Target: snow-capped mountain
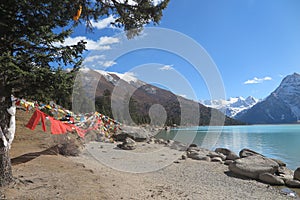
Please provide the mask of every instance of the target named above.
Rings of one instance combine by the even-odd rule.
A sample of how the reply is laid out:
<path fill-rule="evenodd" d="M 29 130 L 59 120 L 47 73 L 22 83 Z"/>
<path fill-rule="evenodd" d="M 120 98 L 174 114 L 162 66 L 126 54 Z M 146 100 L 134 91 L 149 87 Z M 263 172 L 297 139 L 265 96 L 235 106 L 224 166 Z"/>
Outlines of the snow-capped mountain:
<path fill-rule="evenodd" d="M 273 92 L 264 100 L 258 103 L 250 109 L 245 112 L 238 115 L 235 117 L 238 119 L 245 122 L 254 124 L 265 123 L 293 123 L 297 122 L 300 118 L 300 74 L 294 72 L 294 74 L 286 76 L 282 81 L 278 88 Z"/>
<path fill-rule="evenodd" d="M 153 114 L 160 115 L 154 118 L 164 117 L 166 113 L 166 124 L 169 125 L 175 124 L 180 125 L 208 125 L 210 122 L 211 113 L 214 112 L 214 114 L 219 116 L 220 123 L 224 123 L 221 120 L 225 117 L 225 125 L 240 124 L 240 122 L 225 116 L 217 110 L 205 106 L 196 101 L 190 100 L 166 90 L 139 80 L 135 75 L 129 72 L 123 74 L 114 72 L 110 72 L 98 70 L 93 70 L 86 68 L 82 68 L 77 80 L 79 91 L 75 91 L 75 94 L 79 93 L 78 98 L 72 98 L 78 101 L 78 107 L 79 109 L 88 107 L 89 105 L 81 102 L 82 97 L 81 93 L 91 100 L 94 98 L 96 102 L 103 103 L 110 93 L 111 100 L 107 103 L 113 103 L 116 112 L 114 118 L 122 122 L 122 121 L 127 122 L 127 118 L 122 114 L 127 114 L 127 110 L 129 107 L 130 117 L 140 123 L 150 123 L 149 113 L 153 105 L 161 105 L 165 110 L 161 109 Z M 212 123 L 219 124 L 218 120 Z M 200 113 L 200 119 L 196 117 Z M 95 105 L 91 101 L 91 106 Z"/>
<path fill-rule="evenodd" d="M 128 84 L 136 88 L 140 88 L 141 87 L 147 92 L 151 94 L 155 94 L 156 92 L 156 87 L 152 87 L 152 86 L 136 78 L 134 73 L 130 72 L 127 72 L 123 74 L 121 73 L 113 72 L 109 72 L 101 70 L 93 70 L 98 73 L 105 77 L 106 80 L 110 82 L 115 86 L 118 82 L 120 79 Z"/>
<path fill-rule="evenodd" d="M 251 96 L 250 96 L 245 99 L 246 98 L 240 97 L 230 98 L 226 100 L 222 99 L 218 100 L 206 100 L 200 102 L 202 103 L 206 106 L 218 109 L 226 115 L 234 118 L 237 114 L 250 108 L 256 104 L 259 100 Z"/>

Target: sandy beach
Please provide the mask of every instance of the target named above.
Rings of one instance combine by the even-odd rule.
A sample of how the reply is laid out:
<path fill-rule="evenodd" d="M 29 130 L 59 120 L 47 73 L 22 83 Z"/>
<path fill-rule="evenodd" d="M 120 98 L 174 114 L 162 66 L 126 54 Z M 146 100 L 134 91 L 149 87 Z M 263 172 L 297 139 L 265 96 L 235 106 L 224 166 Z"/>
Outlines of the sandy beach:
<path fill-rule="evenodd" d="M 89 143 L 78 157 L 67 157 L 60 155 L 50 147 L 55 139 L 52 135 L 45 133 L 38 129 L 32 132 L 24 127 L 24 121 L 19 116 L 17 135 L 11 150 L 14 177 L 16 177 L 15 183 L 7 187 L 1 188 L 1 199 L 117 199 L 187 199 L 289 199 L 289 197 L 282 195 L 279 190 L 266 184 L 252 180 L 237 178 L 228 172 L 228 166 L 223 164 L 189 159 L 185 160 L 180 159 L 184 152 L 171 149 L 161 144 L 138 143 L 137 148 L 131 151 L 127 151 L 117 148 L 115 144 L 93 142 Z M 22 117 L 26 119 L 26 114 Z"/>

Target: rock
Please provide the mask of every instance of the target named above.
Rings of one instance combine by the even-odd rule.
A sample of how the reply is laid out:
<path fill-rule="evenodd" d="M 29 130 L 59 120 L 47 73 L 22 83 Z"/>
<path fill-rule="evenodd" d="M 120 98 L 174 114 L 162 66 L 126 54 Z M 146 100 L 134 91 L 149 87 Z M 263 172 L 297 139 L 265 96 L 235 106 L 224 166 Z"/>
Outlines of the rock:
<path fill-rule="evenodd" d="M 207 156 L 200 158 L 199 160 L 210 162 L 211 160 L 211 158 Z"/>
<path fill-rule="evenodd" d="M 192 146 L 187 149 L 187 157 L 192 159 L 199 160 L 204 160 L 209 161 L 212 159 L 207 155 L 210 155 L 208 154 L 212 152 L 211 151 L 207 149 L 203 148 L 195 147 L 196 146 Z"/>
<path fill-rule="evenodd" d="M 244 176 L 255 179 L 259 179 L 259 174 L 265 173 L 269 173 L 273 174 L 278 171 L 279 165 L 274 161 L 268 158 L 257 155 L 256 156 L 251 156 L 246 157 L 238 159 L 237 159 L 232 163 L 229 166 L 229 170 L 238 175 Z"/>
<path fill-rule="evenodd" d="M 223 164 L 223 162 L 222 158 L 218 157 L 213 157 L 212 159 L 211 157 L 211 162 L 219 162 L 219 163 Z"/>
<path fill-rule="evenodd" d="M 195 151 L 189 151 L 191 152 L 187 152 L 187 157 L 195 160 L 202 160 L 209 161 L 211 160 L 210 157 L 207 156 Z"/>
<path fill-rule="evenodd" d="M 207 149 L 203 148 L 195 147 L 189 147 L 187 150 L 187 152 L 194 152 L 192 151 L 196 152 L 200 152 L 198 153 L 204 156 L 208 156 L 208 155 L 211 151 Z"/>
<path fill-rule="evenodd" d="M 235 161 L 231 160 L 225 160 L 224 163 L 225 165 L 229 165 Z"/>
<path fill-rule="evenodd" d="M 211 151 L 205 148 L 198 148 L 199 152 L 200 152 L 204 153 L 208 155 L 210 153 L 214 151 Z"/>
<path fill-rule="evenodd" d="M 293 179 L 293 174 L 295 173 L 291 170 L 283 166 L 279 167 L 277 174 L 280 178 L 284 180 L 284 181 L 289 179 Z"/>
<path fill-rule="evenodd" d="M 183 159 L 181 160 L 186 160 L 187 158 L 187 157 L 184 153 L 181 158 Z"/>
<path fill-rule="evenodd" d="M 214 158 L 217 157 L 221 158 L 222 161 L 226 160 L 226 156 L 224 154 L 220 153 L 213 152 L 209 152 L 208 155 L 210 158 Z"/>
<path fill-rule="evenodd" d="M 174 143 L 176 141 L 172 140 L 167 140 L 168 145 L 170 145 Z"/>
<path fill-rule="evenodd" d="M 278 159 L 271 159 L 276 162 L 277 162 L 280 167 L 286 167 L 286 163 L 285 163 L 282 161 Z"/>
<path fill-rule="evenodd" d="M 197 144 L 190 144 L 189 147 L 198 147 Z"/>
<path fill-rule="evenodd" d="M 152 129 L 146 127 L 134 126 L 127 126 L 125 125 L 121 127 L 121 132 L 116 134 L 113 136 L 116 141 L 120 141 L 124 142 L 127 137 L 129 137 L 133 139 L 137 142 L 141 142 L 149 140 L 148 139 L 156 134 L 156 131 L 152 131 Z"/>
<path fill-rule="evenodd" d="M 89 130 L 91 131 L 86 131 L 88 132 L 84 135 L 84 139 L 85 143 L 88 143 L 92 141 L 102 141 L 98 139 L 100 134 L 97 134 L 99 133 L 95 130 Z"/>
<path fill-rule="evenodd" d="M 166 144 L 164 143 L 167 142 L 162 139 L 157 139 L 156 138 L 155 143 L 162 144 Z"/>
<path fill-rule="evenodd" d="M 132 139 L 128 137 L 129 138 L 126 138 L 124 142 L 122 144 L 118 144 L 117 146 L 122 149 L 125 150 L 132 150 L 136 149 L 136 142 Z"/>
<path fill-rule="evenodd" d="M 186 151 L 200 151 L 200 148 L 196 147 L 188 147 Z"/>
<path fill-rule="evenodd" d="M 284 180 L 283 180 L 279 177 L 269 173 L 263 173 L 259 175 L 259 180 L 260 180 L 265 183 L 272 185 L 283 185 L 285 184 Z"/>
<path fill-rule="evenodd" d="M 296 180 L 293 180 L 289 179 L 285 181 L 286 186 L 293 188 L 300 188 L 300 181 Z"/>
<path fill-rule="evenodd" d="M 154 144 L 155 143 L 155 139 L 152 137 L 148 139 L 150 140 L 147 141 L 148 144 Z"/>
<path fill-rule="evenodd" d="M 242 158 L 250 156 L 259 155 L 265 157 L 263 155 L 256 152 L 252 150 L 246 148 L 242 149 L 239 153 L 239 157 Z"/>
<path fill-rule="evenodd" d="M 294 173 L 294 178 L 295 180 L 299 180 L 300 182 L 300 167 L 296 169 Z"/>
<path fill-rule="evenodd" d="M 176 141 L 172 142 L 169 146 L 172 150 L 173 149 L 181 151 L 186 151 L 187 149 L 187 145 L 183 143 Z"/>
<path fill-rule="evenodd" d="M 122 132 L 122 133 L 115 134 L 112 136 L 115 141 L 119 141 L 124 142 L 126 138 L 132 138 L 132 139 L 134 138 L 130 135 L 126 133 Z"/>
<path fill-rule="evenodd" d="M 226 160 L 234 160 L 239 158 L 239 156 L 237 155 L 232 151 L 226 148 L 216 148 L 215 151 L 217 153 L 221 153 L 226 156 Z"/>

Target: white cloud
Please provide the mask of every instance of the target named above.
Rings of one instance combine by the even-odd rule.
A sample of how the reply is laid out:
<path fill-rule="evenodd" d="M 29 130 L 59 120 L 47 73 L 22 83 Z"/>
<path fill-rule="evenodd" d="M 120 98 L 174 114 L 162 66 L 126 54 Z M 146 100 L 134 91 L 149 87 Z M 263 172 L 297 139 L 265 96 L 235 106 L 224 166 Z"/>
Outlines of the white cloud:
<path fill-rule="evenodd" d="M 113 17 L 115 16 L 110 15 L 110 16 L 104 19 L 97 21 L 99 22 L 92 21 L 92 26 L 98 29 L 102 29 L 106 28 L 111 27 L 111 23 L 115 22 L 116 18 Z"/>
<path fill-rule="evenodd" d="M 116 64 L 118 64 L 114 61 L 99 61 L 92 67 L 100 67 L 101 66 L 103 68 L 107 68 L 112 66 Z"/>
<path fill-rule="evenodd" d="M 73 38 L 71 37 L 69 37 L 65 39 L 64 43 L 56 43 L 53 45 L 74 45 L 78 43 L 79 41 L 84 40 L 86 43 L 86 49 L 89 50 L 108 50 L 112 48 L 108 45 L 111 44 L 118 43 L 119 41 L 119 39 L 117 38 L 104 36 L 100 38 L 96 41 L 89 39 L 84 36 L 78 36 Z"/>
<path fill-rule="evenodd" d="M 255 77 L 252 79 L 245 81 L 244 84 L 256 84 L 261 83 L 265 81 L 269 81 L 273 79 L 272 78 L 267 76 L 266 77 L 260 78 Z"/>
<path fill-rule="evenodd" d="M 104 36 L 105 37 L 101 37 L 98 41 L 99 45 L 107 45 L 111 44 L 118 43 L 120 42 L 119 38 Z"/>
<path fill-rule="evenodd" d="M 160 68 L 159 69 L 159 70 L 164 71 L 173 70 L 173 68 L 174 70 L 173 65 L 166 65 Z"/>
<path fill-rule="evenodd" d="M 105 55 L 93 55 L 95 56 L 90 56 L 85 58 L 85 62 L 93 62 L 96 61 L 94 60 L 105 59 Z"/>
<path fill-rule="evenodd" d="M 109 67 L 114 66 L 112 65 L 118 64 L 116 62 L 112 61 L 104 61 L 102 64 L 102 66 L 106 68 Z"/>
<path fill-rule="evenodd" d="M 187 98 L 187 95 L 183 94 L 179 94 L 178 96 L 180 96 L 184 98 Z"/>

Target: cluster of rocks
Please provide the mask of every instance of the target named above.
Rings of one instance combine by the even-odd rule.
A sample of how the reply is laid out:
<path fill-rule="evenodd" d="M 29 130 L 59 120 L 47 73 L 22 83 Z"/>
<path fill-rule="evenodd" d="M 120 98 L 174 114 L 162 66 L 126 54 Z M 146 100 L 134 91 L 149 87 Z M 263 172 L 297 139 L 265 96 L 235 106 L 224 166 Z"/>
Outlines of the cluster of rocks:
<path fill-rule="evenodd" d="M 123 142 L 128 137 L 136 141 L 137 142 L 144 142 L 148 140 L 158 133 L 158 129 L 150 126 L 138 127 L 140 126 L 129 126 L 123 125 L 119 131 L 112 136 L 115 141 L 121 141 Z"/>
<path fill-rule="evenodd" d="M 129 137 L 127 137 L 122 143 L 117 145 L 117 147 L 118 147 L 124 150 L 132 150 L 136 149 L 137 144 L 136 143 L 134 140 Z"/>
<path fill-rule="evenodd" d="M 168 140 L 166 141 L 162 139 L 158 139 L 153 137 L 152 137 L 142 140 L 149 144 L 161 144 L 177 150 L 184 151 L 186 150 L 186 145 L 182 143 L 171 140 Z M 141 139 L 133 139 L 133 138 L 129 136 L 127 137 L 124 138 L 126 139 L 118 140 L 122 142 L 123 143 L 116 145 L 120 148 L 124 150 L 132 150 L 136 149 L 137 145 L 136 141 L 137 142 L 141 142 Z"/>
<path fill-rule="evenodd" d="M 285 163 L 279 160 L 275 159 L 268 158 L 254 151 L 247 149 L 242 149 L 239 154 L 240 158 L 235 160 L 232 164 L 229 165 L 229 170 L 235 174 L 262 181 L 262 182 L 273 185 L 285 185 L 289 187 L 296 188 L 300 188 L 300 168 L 296 169 L 295 172 L 287 168 Z"/>
<path fill-rule="evenodd" d="M 232 151 L 226 148 L 217 148 L 213 151 L 203 148 L 201 148 L 194 144 L 187 146 L 184 144 L 176 141 L 170 140 L 157 139 L 152 137 L 147 138 L 143 138 L 143 141 L 145 141 L 149 144 L 161 144 L 177 150 L 187 152 L 182 157 L 182 159 L 190 158 L 190 159 L 207 161 L 210 162 L 216 162 L 227 165 L 229 166 L 229 170 L 235 175 L 249 178 L 257 180 L 272 185 L 285 185 L 289 187 L 296 188 L 300 188 L 300 167 L 293 172 L 293 171 L 287 168 L 285 163 L 279 160 L 275 159 L 268 158 L 261 154 L 249 149 L 243 149 L 239 152 L 239 156 Z M 118 147 L 125 150 L 134 150 L 137 145 L 135 140 L 133 140 L 131 134 L 131 137 L 126 137 L 123 139 L 121 144 L 118 144 Z M 139 139 L 137 141 L 140 141 L 142 137 L 138 137 Z"/>
<path fill-rule="evenodd" d="M 114 140 L 118 142 L 122 142 L 123 143 L 116 145 L 120 148 L 124 150 L 132 150 L 136 149 L 137 145 L 136 142 L 147 142 L 156 140 L 158 139 L 154 139 L 152 136 L 156 134 L 157 130 L 152 127 L 148 126 L 150 127 L 144 126 L 146 127 L 127 126 L 123 125 L 125 126 L 122 126 L 121 130 L 112 136 Z"/>
<path fill-rule="evenodd" d="M 198 147 L 194 144 L 191 144 L 187 150 L 186 153 L 187 157 L 196 160 L 202 160 L 206 161 L 217 162 L 228 165 L 232 163 L 232 162 L 240 157 L 235 154 L 235 153 L 228 149 L 224 148 L 218 148 L 214 151 L 211 151 L 207 149 Z"/>
<path fill-rule="evenodd" d="M 293 171 L 287 168 L 285 163 L 279 160 L 275 159 L 268 158 L 252 150 L 248 149 L 243 149 L 239 152 L 239 156 L 230 150 L 225 148 L 218 148 L 213 151 L 203 148 L 198 147 L 192 143 L 186 151 L 186 157 L 196 160 L 202 160 L 206 161 L 217 162 L 228 165 L 231 172 L 236 175 L 253 179 L 272 185 L 285 185 L 289 187 L 296 188 L 300 188 L 300 167 L 293 172 Z"/>

